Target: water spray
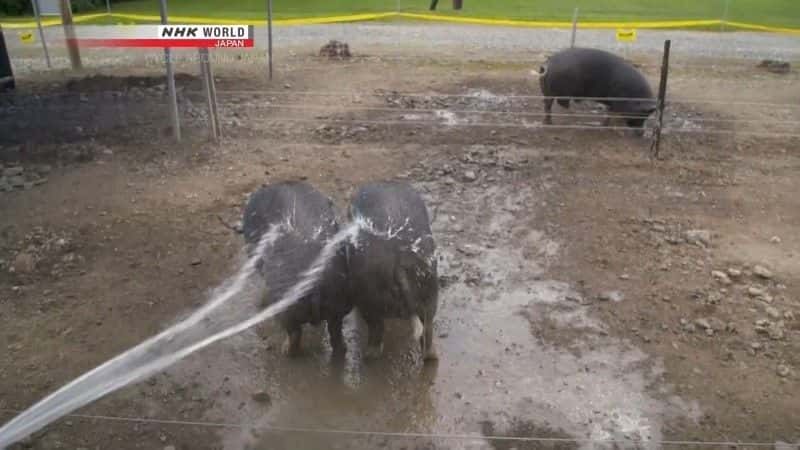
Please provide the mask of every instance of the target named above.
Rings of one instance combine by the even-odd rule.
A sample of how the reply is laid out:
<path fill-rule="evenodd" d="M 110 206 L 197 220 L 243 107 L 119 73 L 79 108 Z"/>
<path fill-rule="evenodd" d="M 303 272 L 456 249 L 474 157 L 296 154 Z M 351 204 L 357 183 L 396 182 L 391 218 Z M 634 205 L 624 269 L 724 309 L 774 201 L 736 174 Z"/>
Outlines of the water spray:
<path fill-rule="evenodd" d="M 308 294 L 318 281 L 322 273 L 342 242 L 355 237 L 360 228 L 360 221 L 356 221 L 330 239 L 307 270 L 300 275 L 300 280 L 278 301 L 246 320 L 241 321 L 209 336 L 188 335 L 201 320 L 208 319 L 209 314 L 241 293 L 267 247 L 273 245 L 283 231 L 281 225 L 273 226 L 263 235 L 255 249 L 229 285 L 205 305 L 181 322 L 88 372 L 45 398 L 4 425 L 0 430 L 0 449 L 5 448 L 58 419 L 89 403 L 125 386 L 141 380 L 158 372 L 193 353 L 220 340 L 241 332 L 280 313 Z"/>

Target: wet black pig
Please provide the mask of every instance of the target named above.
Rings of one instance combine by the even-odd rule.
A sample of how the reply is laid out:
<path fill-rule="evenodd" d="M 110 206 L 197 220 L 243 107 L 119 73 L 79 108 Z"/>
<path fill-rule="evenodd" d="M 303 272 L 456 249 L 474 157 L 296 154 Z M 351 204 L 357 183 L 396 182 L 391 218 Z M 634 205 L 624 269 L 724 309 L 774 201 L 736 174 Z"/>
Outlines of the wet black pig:
<path fill-rule="evenodd" d="M 410 319 L 415 339 L 419 340 L 425 360 L 436 360 L 437 356 L 433 341 L 433 320 L 437 311 L 438 295 L 438 280 L 435 242 L 431 230 L 427 208 L 420 194 L 408 184 L 397 182 L 375 182 L 360 187 L 352 197 L 349 210 L 350 219 L 361 223 L 361 229 L 356 238 L 348 244 L 348 267 L 350 290 L 355 305 L 368 326 L 368 345 L 366 356 L 371 359 L 380 356 L 383 350 L 384 319 Z"/>
<path fill-rule="evenodd" d="M 545 97 L 544 101 L 545 115 L 544 124 L 552 124 L 551 115 L 552 104 L 555 99 L 563 108 L 569 108 L 570 99 L 557 97 L 590 97 L 594 101 L 606 105 L 610 113 L 625 116 L 628 127 L 640 129 L 649 116 L 656 110 L 656 102 L 649 83 L 639 71 L 621 57 L 602 50 L 585 48 L 570 48 L 552 55 L 544 65 L 534 75 L 538 76 L 542 93 Z M 606 118 L 604 125 L 610 125 L 610 118 Z"/>
<path fill-rule="evenodd" d="M 279 300 L 318 256 L 328 240 L 340 230 L 332 201 L 307 183 L 290 181 L 261 187 L 251 195 L 245 208 L 243 220 L 243 231 L 246 242 L 252 251 L 264 234 L 274 225 L 280 225 L 278 236 L 274 243 L 265 248 L 258 266 L 267 288 L 261 306 L 265 307 Z M 302 324 L 318 325 L 326 320 L 332 348 L 335 354 L 342 355 L 346 350 L 342 334 L 342 320 L 353 308 L 346 294 L 346 266 L 345 253 L 343 247 L 330 261 L 312 292 L 280 314 L 278 318 L 288 335 L 282 350 L 289 356 L 297 356 L 301 346 Z"/>

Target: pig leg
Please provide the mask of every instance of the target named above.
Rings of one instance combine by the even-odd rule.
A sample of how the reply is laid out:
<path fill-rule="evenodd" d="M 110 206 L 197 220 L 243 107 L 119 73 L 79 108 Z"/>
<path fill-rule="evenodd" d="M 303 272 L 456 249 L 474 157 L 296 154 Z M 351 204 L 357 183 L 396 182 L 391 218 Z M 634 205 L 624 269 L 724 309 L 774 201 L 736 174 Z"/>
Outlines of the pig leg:
<path fill-rule="evenodd" d="M 435 347 L 433 339 L 433 323 L 432 316 L 428 315 L 428 317 L 425 317 L 425 321 L 423 325 L 424 329 L 424 333 L 422 337 L 422 346 L 423 356 L 425 361 L 434 361 L 438 360 L 438 356 Z"/>
<path fill-rule="evenodd" d="M 365 355 L 367 359 L 377 359 L 382 355 L 383 349 L 384 319 L 369 318 L 365 318 L 368 328 L 368 341 L 367 348 Z"/>
<path fill-rule="evenodd" d="M 334 355 L 340 356 L 346 354 L 346 345 L 343 338 L 343 317 L 337 316 L 328 320 L 327 325 L 331 344 Z"/>
<path fill-rule="evenodd" d="M 543 121 L 545 125 L 550 125 L 552 124 L 551 113 L 552 107 L 554 100 L 553 98 L 545 98 L 544 100 L 544 104 L 545 116 L 544 121 Z"/>
<path fill-rule="evenodd" d="M 301 346 L 302 329 L 300 324 L 292 324 L 287 327 L 287 336 L 283 346 L 283 351 L 286 356 L 295 357 L 299 355 Z"/>

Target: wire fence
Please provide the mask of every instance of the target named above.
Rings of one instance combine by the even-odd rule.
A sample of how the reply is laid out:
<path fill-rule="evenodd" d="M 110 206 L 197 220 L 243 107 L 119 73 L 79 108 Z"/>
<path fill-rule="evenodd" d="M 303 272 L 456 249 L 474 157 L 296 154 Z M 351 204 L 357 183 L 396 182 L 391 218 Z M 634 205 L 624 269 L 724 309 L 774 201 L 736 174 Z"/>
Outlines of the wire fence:
<path fill-rule="evenodd" d="M 776 443 L 759 442 L 682 440 L 599 439 L 538 436 L 512 436 L 466 433 L 399 432 L 332 428 L 325 428 L 248 424 L 244 423 L 177 420 L 140 417 L 130 417 L 82 414 L 71 414 L 63 417 L 77 419 L 108 422 L 141 423 L 176 426 L 236 429 L 278 433 L 309 433 L 327 435 L 337 435 L 407 439 L 416 439 L 420 438 L 455 441 L 472 441 L 532 443 L 561 443 L 603 445 L 678 447 L 725 447 L 733 449 L 758 448 L 774 448 Z M 17 415 L 23 411 L 8 409 L 0 409 L 0 411 Z"/>

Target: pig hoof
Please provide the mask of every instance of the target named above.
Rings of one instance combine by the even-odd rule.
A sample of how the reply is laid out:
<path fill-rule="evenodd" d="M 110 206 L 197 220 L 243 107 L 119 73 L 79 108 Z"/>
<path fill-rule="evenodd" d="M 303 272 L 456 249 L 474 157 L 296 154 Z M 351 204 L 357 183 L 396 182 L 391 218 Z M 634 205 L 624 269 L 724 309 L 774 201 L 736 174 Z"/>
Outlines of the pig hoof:
<path fill-rule="evenodd" d="M 380 346 L 369 346 L 366 351 L 365 353 L 365 357 L 370 360 L 379 359 L 382 355 L 383 349 L 383 345 L 378 345 Z"/>
<path fill-rule="evenodd" d="M 438 361 L 438 354 L 435 348 L 431 347 L 429 348 L 428 348 L 424 355 L 424 360 L 427 362 L 431 362 Z"/>

